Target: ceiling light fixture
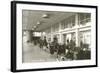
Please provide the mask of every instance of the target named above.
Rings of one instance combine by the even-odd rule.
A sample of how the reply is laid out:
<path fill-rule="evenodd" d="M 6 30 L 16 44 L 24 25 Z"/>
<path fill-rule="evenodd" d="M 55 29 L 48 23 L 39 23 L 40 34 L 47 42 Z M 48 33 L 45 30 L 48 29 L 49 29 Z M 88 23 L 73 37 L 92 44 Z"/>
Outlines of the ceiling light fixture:
<path fill-rule="evenodd" d="M 44 18 L 48 18 L 48 14 L 43 14 L 42 17 Z"/>
<path fill-rule="evenodd" d="M 37 23 L 37 25 L 40 25 L 41 24 L 39 20 Z"/>
<path fill-rule="evenodd" d="M 36 26 L 33 27 L 36 28 Z"/>
<path fill-rule="evenodd" d="M 34 28 L 31 29 L 34 30 Z"/>

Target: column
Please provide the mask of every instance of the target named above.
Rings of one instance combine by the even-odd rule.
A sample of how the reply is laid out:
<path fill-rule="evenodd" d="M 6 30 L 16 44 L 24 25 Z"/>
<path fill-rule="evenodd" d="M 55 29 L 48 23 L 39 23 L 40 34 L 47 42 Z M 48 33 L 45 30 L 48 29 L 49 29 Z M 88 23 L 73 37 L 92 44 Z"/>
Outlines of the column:
<path fill-rule="evenodd" d="M 78 22 L 78 16 L 77 12 L 75 16 L 75 20 L 76 32 L 75 30 L 76 38 L 76 46 L 79 46 L 79 37 L 80 39 L 79 34 L 78 25 L 79 27 Z"/>
<path fill-rule="evenodd" d="M 59 23 L 59 40 L 58 42 L 61 43 L 63 43 L 63 35 L 60 31 L 61 31 L 61 23 Z"/>
<path fill-rule="evenodd" d="M 41 32 L 41 39 L 44 40 L 44 32 Z"/>
<path fill-rule="evenodd" d="M 63 43 L 63 34 L 61 33 L 59 33 L 59 43 Z"/>
<path fill-rule="evenodd" d="M 51 43 L 53 40 L 53 29 L 51 24 Z"/>
<path fill-rule="evenodd" d="M 61 30 L 61 23 L 59 23 L 59 33 Z"/>
<path fill-rule="evenodd" d="M 79 40 L 80 39 L 79 35 L 79 31 L 80 30 L 76 29 L 76 46 L 79 46 L 80 45 Z"/>

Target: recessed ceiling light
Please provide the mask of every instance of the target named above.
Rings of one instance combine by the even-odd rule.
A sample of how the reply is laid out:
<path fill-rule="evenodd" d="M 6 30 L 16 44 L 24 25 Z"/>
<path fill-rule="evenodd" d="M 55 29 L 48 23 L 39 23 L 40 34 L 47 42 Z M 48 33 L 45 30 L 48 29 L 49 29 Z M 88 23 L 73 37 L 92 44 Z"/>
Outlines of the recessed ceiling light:
<path fill-rule="evenodd" d="M 42 17 L 44 18 L 48 18 L 48 14 L 43 14 Z"/>
<path fill-rule="evenodd" d="M 34 26 L 35 29 L 37 26 Z"/>
<path fill-rule="evenodd" d="M 40 25 L 40 21 L 39 22 L 38 20 L 37 25 Z"/>
<path fill-rule="evenodd" d="M 34 28 L 31 29 L 34 30 Z"/>

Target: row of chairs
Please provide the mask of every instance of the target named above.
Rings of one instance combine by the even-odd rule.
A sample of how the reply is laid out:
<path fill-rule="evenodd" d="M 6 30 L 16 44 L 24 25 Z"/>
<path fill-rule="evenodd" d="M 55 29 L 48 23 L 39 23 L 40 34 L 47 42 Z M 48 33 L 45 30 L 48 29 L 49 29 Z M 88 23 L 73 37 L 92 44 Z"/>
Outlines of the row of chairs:
<path fill-rule="evenodd" d="M 56 52 L 57 58 L 62 58 L 59 60 L 79 60 L 90 59 L 91 57 L 91 51 L 88 50 L 88 44 L 81 44 L 81 46 L 77 47 L 76 46 L 74 41 L 72 41 L 66 45 L 67 44 L 59 44 L 55 41 L 54 41 L 51 43 L 47 43 L 46 40 L 38 40 L 38 45 L 39 43 L 40 48 L 44 48 L 46 49 L 44 50 L 49 49 L 49 53 L 52 55 L 54 55 Z"/>

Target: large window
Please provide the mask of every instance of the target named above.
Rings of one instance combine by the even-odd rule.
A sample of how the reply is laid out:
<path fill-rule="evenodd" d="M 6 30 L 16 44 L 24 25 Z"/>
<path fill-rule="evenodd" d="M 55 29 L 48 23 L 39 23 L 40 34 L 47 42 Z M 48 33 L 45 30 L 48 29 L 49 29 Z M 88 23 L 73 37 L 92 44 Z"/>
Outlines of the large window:
<path fill-rule="evenodd" d="M 53 32 L 55 32 L 59 31 L 59 24 L 54 24 L 52 28 L 53 28 Z"/>
<path fill-rule="evenodd" d="M 79 25 L 84 25 L 89 22 L 91 21 L 91 14 L 89 13 L 79 13 Z"/>
<path fill-rule="evenodd" d="M 91 31 L 83 31 L 81 32 L 80 33 L 80 41 L 84 44 L 88 44 L 89 48 L 90 48 L 91 42 Z"/>
<path fill-rule="evenodd" d="M 69 28 L 71 28 L 75 26 L 75 15 L 73 15 L 69 17 L 61 22 L 62 26 L 62 29 Z"/>

